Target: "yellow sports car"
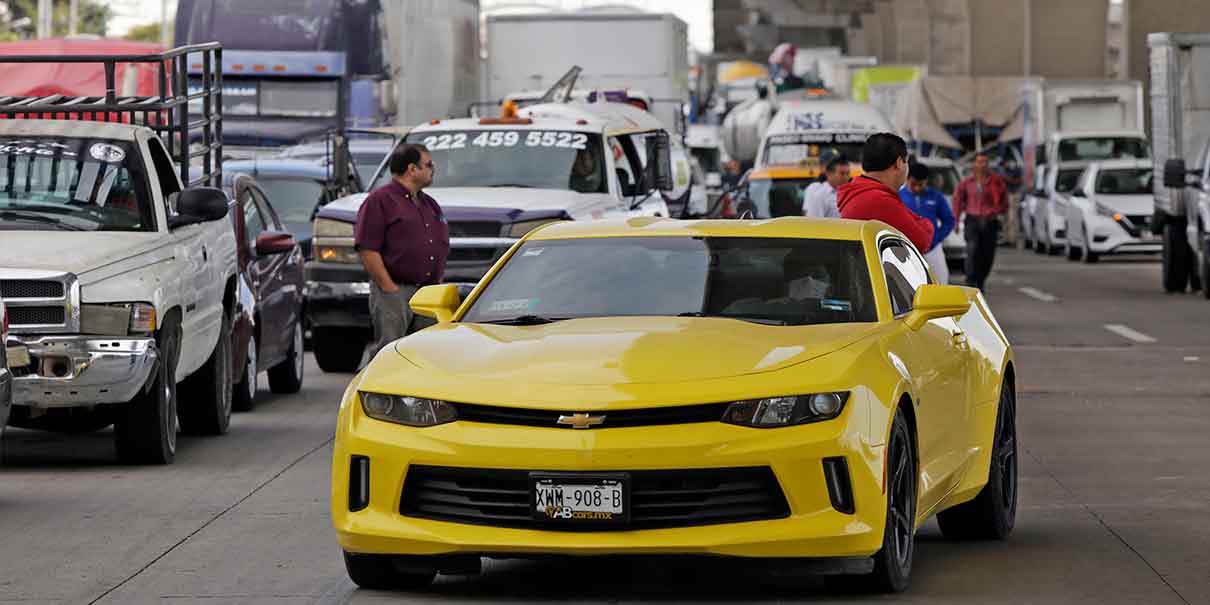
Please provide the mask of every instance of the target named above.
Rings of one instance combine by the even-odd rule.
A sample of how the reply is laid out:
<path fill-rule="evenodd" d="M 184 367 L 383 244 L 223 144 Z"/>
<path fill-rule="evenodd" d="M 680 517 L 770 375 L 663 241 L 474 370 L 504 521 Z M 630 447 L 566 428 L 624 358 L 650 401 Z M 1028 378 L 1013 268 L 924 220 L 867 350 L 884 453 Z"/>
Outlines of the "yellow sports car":
<path fill-rule="evenodd" d="M 917 249 L 884 223 L 795 218 L 760 221 L 681 221 L 657 219 L 557 223 L 535 229 L 498 262 L 463 302 L 452 284 L 423 288 L 411 300 L 412 310 L 439 323 L 382 349 L 346 389 L 339 414 L 332 473 L 331 512 L 349 575 L 362 587 L 402 588 L 426 585 L 437 573 L 473 573 L 483 558 L 541 555 L 700 554 L 796 560 L 795 569 L 869 575 L 871 587 L 895 592 L 908 586 L 916 529 L 935 513 L 947 537 L 1003 539 L 1014 526 L 1017 489 L 1013 356 L 1009 343 L 978 290 L 934 283 Z"/>

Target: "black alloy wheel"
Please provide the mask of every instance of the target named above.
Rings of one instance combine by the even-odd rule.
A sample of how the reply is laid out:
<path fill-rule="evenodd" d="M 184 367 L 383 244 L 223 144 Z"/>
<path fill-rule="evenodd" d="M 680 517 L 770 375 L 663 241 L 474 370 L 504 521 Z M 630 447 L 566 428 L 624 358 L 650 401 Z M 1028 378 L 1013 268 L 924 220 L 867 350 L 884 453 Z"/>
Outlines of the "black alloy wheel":
<path fill-rule="evenodd" d="M 1185 226 L 1184 222 L 1168 221 L 1164 224 L 1163 236 L 1162 267 L 1163 285 L 1166 292 L 1184 292 L 1190 281 L 1191 263 L 1189 256 L 1189 247 L 1185 233 Z"/>
<path fill-rule="evenodd" d="M 870 576 L 878 590 L 885 592 L 901 592 L 908 587 L 914 552 L 915 520 L 918 477 L 914 441 L 902 409 L 897 409 L 887 447 L 887 517 L 881 549 L 874 556 L 875 568 Z"/>
<path fill-rule="evenodd" d="M 937 517 L 942 532 L 947 538 L 962 540 L 1005 540 L 1014 528 L 1018 494 L 1018 454 L 1016 429 L 1015 398 L 1009 383 L 1005 382 L 1002 386 L 987 483 L 975 499 L 940 512 Z"/>

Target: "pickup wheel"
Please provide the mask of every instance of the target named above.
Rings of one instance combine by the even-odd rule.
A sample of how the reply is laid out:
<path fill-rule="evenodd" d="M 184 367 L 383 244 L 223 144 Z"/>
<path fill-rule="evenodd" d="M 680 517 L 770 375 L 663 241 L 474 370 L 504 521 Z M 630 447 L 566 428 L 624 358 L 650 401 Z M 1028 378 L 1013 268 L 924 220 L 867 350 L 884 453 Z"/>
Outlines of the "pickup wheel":
<path fill-rule="evenodd" d="M 301 320 L 296 321 L 291 346 L 286 359 L 277 365 L 269 369 L 268 374 L 270 389 L 274 394 L 289 394 L 296 393 L 301 389 L 304 373 L 303 329 Z"/>
<path fill-rule="evenodd" d="M 1164 226 L 1163 236 L 1162 271 L 1164 289 L 1168 292 L 1184 292 L 1190 280 L 1191 264 L 1189 245 L 1185 233 L 1185 223 L 1174 221 L 1168 221 Z"/>
<path fill-rule="evenodd" d="M 255 334 L 249 336 L 248 349 L 245 359 L 245 363 L 239 381 L 234 388 L 232 402 L 232 409 L 236 411 L 251 411 L 255 405 L 255 397 L 259 387 L 258 381 L 257 360 L 258 345 Z"/>
<path fill-rule="evenodd" d="M 203 435 L 222 435 L 228 430 L 232 407 L 231 355 L 232 337 L 232 319 L 225 311 L 218 341 L 210 357 L 202 368 L 186 379 L 184 393 L 178 412 L 182 431 L 188 434 Z"/>
<path fill-rule="evenodd" d="M 357 370 L 366 344 L 362 339 L 350 336 L 346 330 L 343 334 L 339 329 L 331 328 L 315 328 L 312 335 L 313 345 L 313 351 L 318 365 L 323 372 L 334 373 L 351 373 Z"/>
<path fill-rule="evenodd" d="M 122 462 L 148 464 L 169 464 L 174 460 L 177 440 L 177 387 L 175 379 L 176 364 L 179 356 L 180 336 L 179 327 L 173 325 L 161 334 L 159 343 L 160 355 L 153 382 L 147 390 L 139 394 L 130 402 L 120 408 L 116 415 L 114 436 L 118 457 Z"/>

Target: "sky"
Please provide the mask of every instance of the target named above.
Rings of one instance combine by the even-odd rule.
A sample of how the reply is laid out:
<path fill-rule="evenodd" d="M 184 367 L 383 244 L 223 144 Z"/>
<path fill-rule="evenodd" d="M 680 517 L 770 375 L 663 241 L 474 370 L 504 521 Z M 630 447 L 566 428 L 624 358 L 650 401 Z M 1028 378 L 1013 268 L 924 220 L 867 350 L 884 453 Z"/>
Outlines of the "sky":
<path fill-rule="evenodd" d="M 605 4 L 612 5 L 630 5 L 654 12 L 672 12 L 689 24 L 690 44 L 700 52 L 709 52 L 713 46 L 713 19 L 712 14 L 713 0 L 532 0 L 528 1 L 508 0 L 481 0 L 481 8 L 486 9 L 501 5 L 532 5 L 571 10 Z M 122 36 L 131 26 L 160 21 L 161 6 L 167 3 L 170 20 L 175 11 L 176 0 L 105 0 L 116 16 L 110 21 L 110 36 Z"/>

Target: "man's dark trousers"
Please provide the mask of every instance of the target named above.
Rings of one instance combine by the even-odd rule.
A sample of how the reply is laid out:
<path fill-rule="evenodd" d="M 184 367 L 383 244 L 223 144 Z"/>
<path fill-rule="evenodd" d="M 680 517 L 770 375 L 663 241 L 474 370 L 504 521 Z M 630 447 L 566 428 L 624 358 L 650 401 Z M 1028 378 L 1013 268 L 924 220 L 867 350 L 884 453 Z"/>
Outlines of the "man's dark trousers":
<path fill-rule="evenodd" d="M 979 217 L 967 215 L 964 220 L 964 233 L 966 244 L 965 271 L 968 286 L 984 289 L 985 282 L 992 269 L 1001 224 L 997 217 Z"/>

